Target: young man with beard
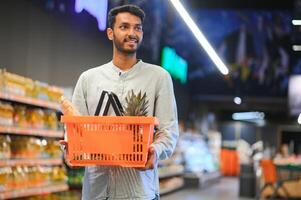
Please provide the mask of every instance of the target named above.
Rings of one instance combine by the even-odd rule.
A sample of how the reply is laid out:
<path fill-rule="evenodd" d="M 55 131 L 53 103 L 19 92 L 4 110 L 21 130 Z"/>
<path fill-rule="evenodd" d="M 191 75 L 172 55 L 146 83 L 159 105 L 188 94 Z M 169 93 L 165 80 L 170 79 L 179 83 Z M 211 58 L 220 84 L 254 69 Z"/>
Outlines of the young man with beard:
<path fill-rule="evenodd" d="M 113 43 L 113 57 L 112 61 L 99 67 L 93 68 L 81 74 L 75 88 L 72 100 L 72 102 L 82 115 L 94 115 L 98 105 L 101 94 L 104 91 L 112 92 L 116 94 L 123 105 L 125 105 L 125 98 L 130 90 L 137 94 L 140 91 L 145 92 L 149 104 L 147 110 L 149 116 L 156 116 L 159 120 L 160 124 L 154 136 L 154 141 L 149 150 L 148 159 L 145 168 L 131 168 L 100 166 L 85 167 L 85 171 L 82 195 L 83 200 L 123 199 L 148 200 L 159 199 L 159 183 L 157 167 L 157 160 L 169 158 L 173 152 L 178 136 L 178 126 L 176 105 L 171 77 L 165 70 L 158 66 L 146 63 L 136 58 L 136 53 L 141 43 L 143 36 L 143 28 L 142 26 L 145 14 L 139 7 L 132 5 L 126 5 L 114 8 L 108 14 L 108 22 L 107 36 Z M 114 115 L 113 111 L 109 110 L 108 115 Z"/>

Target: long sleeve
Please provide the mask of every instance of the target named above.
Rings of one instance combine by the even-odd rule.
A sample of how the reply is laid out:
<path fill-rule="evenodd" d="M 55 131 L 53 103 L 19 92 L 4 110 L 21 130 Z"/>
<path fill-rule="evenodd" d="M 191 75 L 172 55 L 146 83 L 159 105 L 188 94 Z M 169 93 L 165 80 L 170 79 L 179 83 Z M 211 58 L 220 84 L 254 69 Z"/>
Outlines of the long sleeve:
<path fill-rule="evenodd" d="M 87 94 L 86 93 L 86 88 L 87 88 L 84 75 L 86 74 L 84 72 L 79 78 L 74 90 L 74 92 L 72 98 L 72 103 L 82 116 L 83 115 L 89 115 L 86 98 Z"/>
<path fill-rule="evenodd" d="M 169 158 L 172 154 L 176 145 L 179 134 L 178 127 L 177 110 L 172 81 L 170 76 L 166 71 L 161 79 L 156 97 L 154 110 L 155 115 L 159 120 L 159 125 L 158 130 L 155 134 L 154 141 L 152 145 L 155 149 L 157 156 L 159 160 L 163 160 Z"/>

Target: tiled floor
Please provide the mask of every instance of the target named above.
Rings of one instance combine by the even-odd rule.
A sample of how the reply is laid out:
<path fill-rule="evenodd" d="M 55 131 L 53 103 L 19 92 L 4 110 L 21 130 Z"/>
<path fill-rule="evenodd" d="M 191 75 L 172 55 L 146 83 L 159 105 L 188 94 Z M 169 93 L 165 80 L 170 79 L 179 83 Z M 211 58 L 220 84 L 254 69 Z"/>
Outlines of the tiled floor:
<path fill-rule="evenodd" d="M 213 184 L 212 185 L 202 189 L 182 189 L 176 192 L 165 195 L 161 197 L 161 200 L 251 200 L 247 198 L 239 198 L 238 193 L 238 179 L 236 178 L 221 178 L 219 181 Z"/>

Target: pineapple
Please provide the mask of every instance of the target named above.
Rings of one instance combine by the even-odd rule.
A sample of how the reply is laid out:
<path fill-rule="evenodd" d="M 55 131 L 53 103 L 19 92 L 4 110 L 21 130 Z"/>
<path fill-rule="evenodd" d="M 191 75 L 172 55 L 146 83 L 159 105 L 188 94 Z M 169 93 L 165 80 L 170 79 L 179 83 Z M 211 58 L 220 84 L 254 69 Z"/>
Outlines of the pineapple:
<path fill-rule="evenodd" d="M 127 96 L 125 99 L 127 105 L 124 110 L 123 113 L 124 116 L 147 116 L 148 100 L 146 100 L 146 93 L 143 94 L 143 96 L 141 91 L 139 91 L 138 95 L 135 94 L 133 90 L 132 90 L 130 91 L 129 91 Z"/>

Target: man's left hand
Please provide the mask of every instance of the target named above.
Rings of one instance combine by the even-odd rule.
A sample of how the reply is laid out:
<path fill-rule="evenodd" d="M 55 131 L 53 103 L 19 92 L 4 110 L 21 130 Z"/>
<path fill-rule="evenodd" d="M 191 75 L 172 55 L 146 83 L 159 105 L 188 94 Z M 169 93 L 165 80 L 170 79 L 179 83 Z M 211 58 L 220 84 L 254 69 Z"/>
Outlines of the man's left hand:
<path fill-rule="evenodd" d="M 134 169 L 145 171 L 144 170 L 154 169 L 154 168 L 157 164 L 157 158 L 156 153 L 154 147 L 151 146 L 149 149 L 147 162 L 146 163 L 145 167 L 138 167 Z"/>

